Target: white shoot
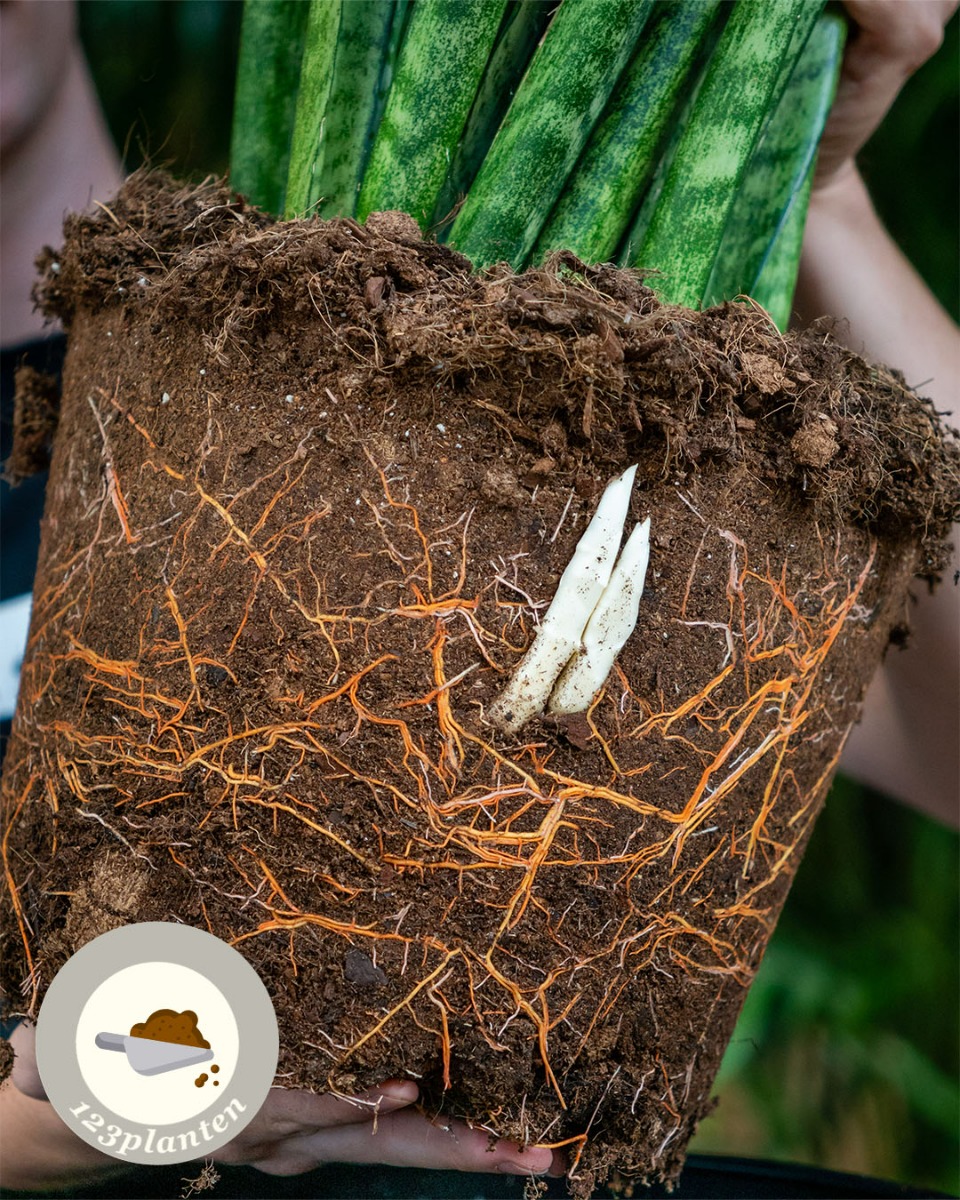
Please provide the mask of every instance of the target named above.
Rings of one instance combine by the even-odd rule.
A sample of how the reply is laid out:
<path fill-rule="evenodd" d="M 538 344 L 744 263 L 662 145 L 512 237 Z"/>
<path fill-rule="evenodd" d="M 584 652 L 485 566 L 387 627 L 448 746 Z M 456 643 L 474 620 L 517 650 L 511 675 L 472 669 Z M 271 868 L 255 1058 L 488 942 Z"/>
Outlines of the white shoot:
<path fill-rule="evenodd" d="M 635 464 L 608 485 L 559 582 L 556 593 L 541 623 L 530 649 L 487 714 L 490 721 L 505 732 L 514 733 L 530 718 L 544 710 L 558 676 L 579 646 L 588 621 L 610 580 L 628 511 L 636 468 Z"/>
<path fill-rule="evenodd" d="M 615 660 L 636 626 L 649 558 L 650 517 L 633 530 L 615 566 L 611 578 L 585 628 L 580 647 L 564 668 L 549 699 L 548 712 L 557 715 L 585 712 L 605 682 Z"/>

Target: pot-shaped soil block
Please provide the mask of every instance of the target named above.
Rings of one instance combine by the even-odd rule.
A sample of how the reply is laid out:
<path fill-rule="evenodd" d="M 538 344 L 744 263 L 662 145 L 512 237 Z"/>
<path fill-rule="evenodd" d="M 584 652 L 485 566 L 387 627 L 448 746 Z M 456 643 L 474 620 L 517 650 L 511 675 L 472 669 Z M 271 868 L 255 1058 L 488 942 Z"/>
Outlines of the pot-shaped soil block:
<path fill-rule="evenodd" d="M 41 300 L 68 325 L 70 341 L 21 698 L 4 777 L 5 987 L 31 1010 L 66 957 L 97 934 L 128 921 L 174 919 L 208 928 L 247 954 L 270 987 L 280 1019 L 283 1083 L 348 1091 L 397 1075 L 417 1079 L 428 1107 L 523 1141 L 567 1146 L 577 1195 L 610 1172 L 676 1179 L 690 1133 L 709 1106 L 710 1085 L 872 673 L 903 618 L 912 576 L 936 571 L 957 497 L 958 456 L 928 404 L 835 345 L 827 334 L 780 338 L 762 312 L 737 304 L 699 314 L 660 307 L 637 276 L 562 258 L 544 272 L 475 276 L 453 252 L 421 242 L 406 218 L 273 224 L 214 186 L 179 193 L 158 177 L 137 177 L 97 216 L 69 219 L 64 250 L 45 256 Z M 650 560 L 636 628 L 585 712 L 491 721 L 609 481 L 637 464 L 625 532 L 651 518 Z"/>

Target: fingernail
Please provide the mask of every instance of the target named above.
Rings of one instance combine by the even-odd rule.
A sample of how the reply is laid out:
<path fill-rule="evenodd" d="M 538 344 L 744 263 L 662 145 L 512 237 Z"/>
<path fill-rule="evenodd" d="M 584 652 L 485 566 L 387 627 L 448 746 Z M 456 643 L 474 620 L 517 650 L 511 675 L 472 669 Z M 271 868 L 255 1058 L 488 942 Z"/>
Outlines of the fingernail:
<path fill-rule="evenodd" d="M 382 1085 L 379 1090 L 384 1100 L 396 1103 L 408 1104 L 413 1102 L 419 1097 L 419 1089 L 413 1081 L 390 1081 Z"/>
<path fill-rule="evenodd" d="M 524 1160 L 517 1159 L 503 1161 L 497 1165 L 497 1170 L 502 1173 L 526 1175 L 545 1175 L 550 1168 L 551 1163 L 544 1166 L 534 1166 L 530 1159 Z"/>

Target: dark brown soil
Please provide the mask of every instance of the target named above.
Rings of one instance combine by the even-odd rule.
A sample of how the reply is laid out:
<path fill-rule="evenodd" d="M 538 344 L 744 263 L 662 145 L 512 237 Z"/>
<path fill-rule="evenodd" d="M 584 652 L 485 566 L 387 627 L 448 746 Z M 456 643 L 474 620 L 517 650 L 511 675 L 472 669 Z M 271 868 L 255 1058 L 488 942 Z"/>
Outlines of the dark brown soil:
<path fill-rule="evenodd" d="M 711 1082 L 873 670 L 903 619 L 910 577 L 936 572 L 958 497 L 958 445 L 944 441 L 931 405 L 836 345 L 827 332 L 781 339 L 761 311 L 733 304 L 700 315 L 659 306 L 637 276 L 560 257 L 547 271 L 474 277 L 452 251 L 422 242 L 406 217 L 274 225 L 213 187 L 178 193 L 161 178 L 139 176 L 97 217 L 70 220 L 64 250 L 45 255 L 41 298 L 71 332 L 24 683 L 3 783 L 7 809 L 4 986 L 34 1009 L 52 975 L 83 942 L 130 920 L 184 919 L 234 942 L 264 976 L 279 1011 L 283 1083 L 349 1091 L 395 1075 L 417 1079 L 428 1111 L 468 1118 L 496 1135 L 568 1146 L 577 1196 L 611 1172 L 676 1179 L 689 1135 L 710 1105 Z M 638 625 L 592 711 L 577 718 L 533 720 L 513 739 L 495 731 L 483 715 L 520 659 L 607 481 L 638 462 L 633 518 L 652 517 L 652 557 Z"/>
<path fill-rule="evenodd" d="M 15 1053 L 12 1046 L 9 1041 L 4 1040 L 0 1040 L 0 1082 L 4 1081 L 12 1074 L 15 1058 Z"/>
<path fill-rule="evenodd" d="M 59 397 L 59 384 L 55 377 L 41 373 L 26 364 L 17 369 L 15 377 L 16 388 L 14 422 L 16 436 L 11 457 L 3 466 L 6 477 L 13 484 L 48 467 L 52 440 L 56 426 Z"/>
<path fill-rule="evenodd" d="M 210 1043 L 204 1039 L 198 1027 L 197 1014 L 191 1010 L 181 1012 L 165 1008 L 154 1011 L 144 1022 L 135 1023 L 130 1030 L 130 1036 L 153 1040 L 157 1040 L 209 1049 Z"/>

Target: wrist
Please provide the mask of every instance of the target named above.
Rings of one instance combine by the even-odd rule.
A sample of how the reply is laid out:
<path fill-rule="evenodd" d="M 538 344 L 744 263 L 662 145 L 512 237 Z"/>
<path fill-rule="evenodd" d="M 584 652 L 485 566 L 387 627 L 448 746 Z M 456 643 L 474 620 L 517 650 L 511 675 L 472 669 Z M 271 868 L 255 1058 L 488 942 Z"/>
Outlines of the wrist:
<path fill-rule="evenodd" d="M 815 178 L 809 201 L 808 220 L 824 215 L 846 218 L 859 218 L 866 212 L 873 213 L 874 209 L 868 191 L 854 159 L 847 160 L 824 180 Z"/>

